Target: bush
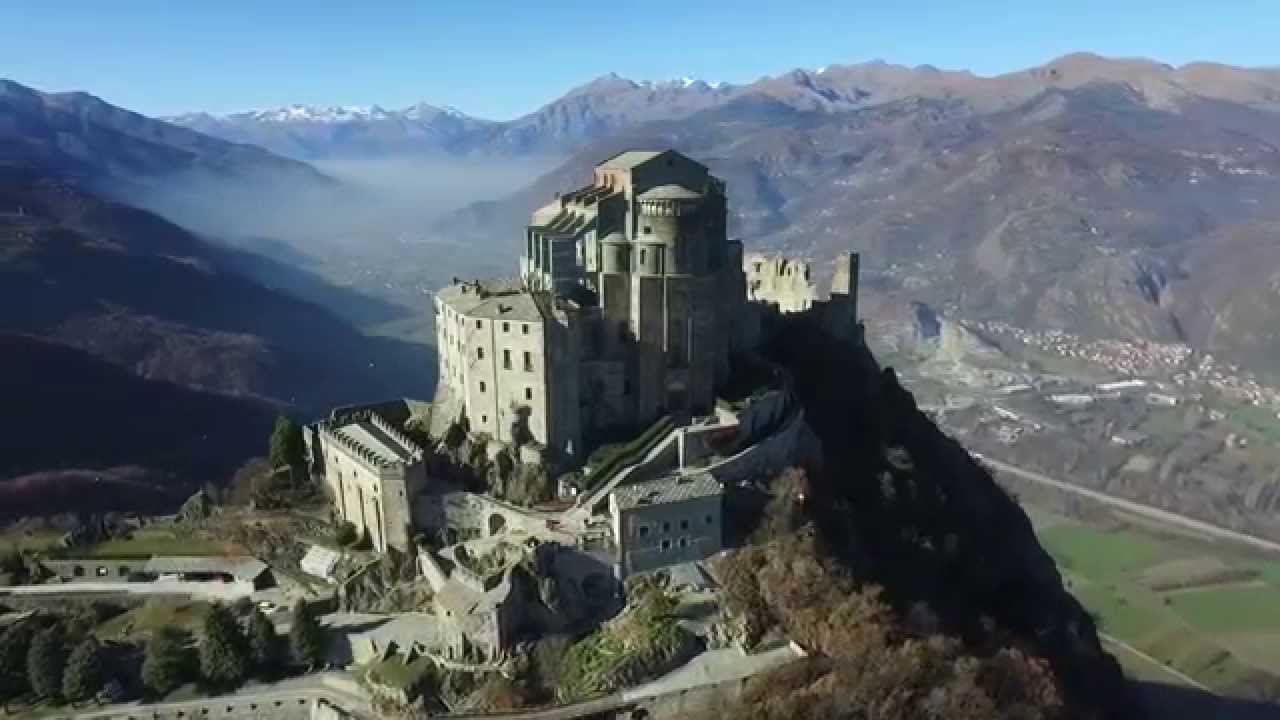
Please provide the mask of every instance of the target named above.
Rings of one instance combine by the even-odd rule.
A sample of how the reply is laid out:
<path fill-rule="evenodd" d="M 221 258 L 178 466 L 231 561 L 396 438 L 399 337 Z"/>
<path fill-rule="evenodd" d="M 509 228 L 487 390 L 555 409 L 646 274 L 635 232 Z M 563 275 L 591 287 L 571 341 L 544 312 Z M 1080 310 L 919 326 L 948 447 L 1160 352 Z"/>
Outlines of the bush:
<path fill-rule="evenodd" d="M 359 538 L 359 534 L 354 524 L 348 521 L 344 521 L 339 526 L 335 534 L 335 540 L 341 547 L 347 547 L 356 543 Z"/>

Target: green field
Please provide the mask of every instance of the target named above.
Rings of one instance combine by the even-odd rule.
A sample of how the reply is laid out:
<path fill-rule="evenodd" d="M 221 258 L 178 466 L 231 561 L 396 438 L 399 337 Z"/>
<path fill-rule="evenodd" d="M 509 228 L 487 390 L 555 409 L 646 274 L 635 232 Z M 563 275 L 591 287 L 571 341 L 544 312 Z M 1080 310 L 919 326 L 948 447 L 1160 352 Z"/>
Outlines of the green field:
<path fill-rule="evenodd" d="M 199 626 L 209 605 L 203 601 L 156 597 L 149 599 L 141 606 L 110 619 L 98 626 L 94 633 L 102 640 L 119 640 L 149 633 L 161 627 L 175 627 L 194 632 Z"/>
<path fill-rule="evenodd" d="M 1257 670 L 1280 675 L 1280 560 L 1183 535 L 1162 533 L 1150 526 L 1116 522 L 1113 527 L 1096 527 L 1041 511 L 1031 513 L 1042 545 L 1056 560 L 1072 592 L 1096 619 L 1101 630 L 1215 690 L 1229 690 Z M 1181 587 L 1153 591 L 1153 579 Z M 1138 665 L 1138 672 L 1149 674 L 1132 656 L 1126 665 Z"/>
<path fill-rule="evenodd" d="M 88 557 L 103 558 L 143 558 L 155 555 L 182 555 L 193 556 L 226 554 L 229 550 L 228 544 L 160 529 L 146 529 L 133 532 L 128 538 L 111 539 L 93 546 L 88 553 Z"/>

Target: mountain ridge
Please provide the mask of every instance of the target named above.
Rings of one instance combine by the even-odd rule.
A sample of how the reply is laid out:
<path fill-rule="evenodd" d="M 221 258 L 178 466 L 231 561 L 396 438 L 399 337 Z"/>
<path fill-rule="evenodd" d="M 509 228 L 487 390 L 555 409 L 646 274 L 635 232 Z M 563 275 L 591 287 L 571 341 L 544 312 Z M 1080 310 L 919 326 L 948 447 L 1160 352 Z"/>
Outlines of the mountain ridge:
<path fill-rule="evenodd" d="M 1143 58 L 1113 58 L 1082 52 L 1068 54 L 1035 67 L 986 76 L 963 70 L 945 70 L 927 65 L 908 66 L 878 61 L 795 69 L 743 83 L 709 82 L 693 78 L 658 81 L 634 80 L 609 72 L 572 88 L 530 112 L 502 123 L 465 116 L 474 123 L 455 123 L 428 140 L 407 136 L 397 139 L 388 130 L 377 147 L 380 152 L 413 151 L 458 155 L 483 154 L 512 155 L 571 152 L 609 134 L 658 120 L 676 120 L 747 96 L 766 96 L 806 112 L 842 112 L 912 97 L 943 99 L 962 97 L 982 112 L 1009 108 L 1051 87 L 1074 88 L 1095 82 L 1126 84 L 1158 107 L 1172 107 L 1188 96 L 1210 97 L 1280 110 L 1280 70 L 1198 62 L 1176 66 Z M 301 139 L 302 132 L 288 132 L 287 123 L 274 121 L 280 109 L 236 114 L 211 123 L 208 115 L 177 116 L 169 120 L 230 139 L 259 143 L 290 156 L 312 158 L 355 152 L 367 146 L 356 143 L 346 148 L 340 138 L 329 142 Z M 385 111 L 379 122 L 403 122 L 402 111 Z M 369 124 L 361 113 L 352 113 L 346 125 Z"/>

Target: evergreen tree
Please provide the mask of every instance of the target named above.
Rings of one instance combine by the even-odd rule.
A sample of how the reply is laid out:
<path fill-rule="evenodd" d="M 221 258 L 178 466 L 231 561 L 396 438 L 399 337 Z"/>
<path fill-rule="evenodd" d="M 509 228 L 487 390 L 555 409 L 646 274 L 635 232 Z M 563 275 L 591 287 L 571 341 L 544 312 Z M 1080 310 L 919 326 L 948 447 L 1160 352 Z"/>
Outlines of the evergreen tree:
<path fill-rule="evenodd" d="M 87 636 L 72 652 L 67 662 L 62 681 L 62 694 L 68 702 L 79 702 L 95 697 L 102 687 L 104 680 L 100 645 L 94 636 Z"/>
<path fill-rule="evenodd" d="M 260 609 L 255 608 L 250 616 L 247 633 L 251 659 L 254 666 L 260 673 L 273 671 L 277 668 L 280 657 L 280 639 L 272 622 Z"/>
<path fill-rule="evenodd" d="M 0 637 L 0 703 L 16 698 L 26 692 L 28 688 L 26 665 L 26 660 L 32 640 L 32 631 L 28 623 L 19 623 L 8 628 Z"/>
<path fill-rule="evenodd" d="M 295 660 L 309 669 L 319 667 L 324 662 L 326 646 L 324 633 L 311 607 L 304 600 L 300 599 L 294 605 L 292 613 L 292 626 L 290 632 L 290 644 Z"/>
<path fill-rule="evenodd" d="M 158 696 L 166 694 L 186 681 L 188 665 L 186 655 L 186 638 L 182 632 L 172 627 L 162 627 L 152 635 L 147 645 L 141 674 L 144 685 Z"/>
<path fill-rule="evenodd" d="M 293 469 L 295 473 L 300 473 L 304 467 L 304 443 L 301 429 L 295 422 L 285 415 L 279 415 L 276 420 L 270 441 L 268 460 L 273 470 L 288 467 Z"/>
<path fill-rule="evenodd" d="M 30 688 L 40 698 L 51 700 L 59 700 L 66 657 L 65 639 L 61 625 L 54 624 L 36 633 L 31 643 L 27 656 L 27 677 Z"/>
<path fill-rule="evenodd" d="M 250 657 L 247 644 L 230 608 L 224 605 L 213 605 L 204 616 L 203 635 L 199 650 L 201 673 L 204 679 L 214 688 L 227 688 L 237 686 L 248 674 Z"/>

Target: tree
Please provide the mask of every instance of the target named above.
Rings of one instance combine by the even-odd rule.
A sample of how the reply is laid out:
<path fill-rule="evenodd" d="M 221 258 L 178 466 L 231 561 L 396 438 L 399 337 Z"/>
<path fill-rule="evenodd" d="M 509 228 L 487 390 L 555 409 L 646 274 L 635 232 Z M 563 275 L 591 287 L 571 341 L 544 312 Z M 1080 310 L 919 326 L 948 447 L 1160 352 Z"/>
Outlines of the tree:
<path fill-rule="evenodd" d="M 299 474 L 304 468 L 304 443 L 301 429 L 295 422 L 285 415 L 281 415 L 277 417 L 271 437 L 268 458 L 273 471 L 287 466 Z"/>
<path fill-rule="evenodd" d="M 260 609 L 254 608 L 250 616 L 247 633 L 251 659 L 258 672 L 269 672 L 275 670 L 278 666 L 280 658 L 280 639 L 272 622 Z"/>
<path fill-rule="evenodd" d="M 32 629 L 28 623 L 19 623 L 7 629 L 0 637 L 0 703 L 6 702 L 23 694 L 28 688 L 26 668 L 26 660 L 32 640 Z"/>
<path fill-rule="evenodd" d="M 101 690 L 104 680 L 101 653 L 101 648 L 96 638 L 90 635 L 75 648 L 67 662 L 62 680 L 62 694 L 68 702 L 79 702 L 92 698 Z"/>
<path fill-rule="evenodd" d="M 40 698 L 51 700 L 59 699 L 62 687 L 62 679 L 66 656 L 65 639 L 61 625 L 54 624 L 38 632 L 32 641 L 27 656 L 27 677 L 30 688 Z"/>
<path fill-rule="evenodd" d="M 186 680 L 188 666 L 186 654 L 186 638 L 183 632 L 173 627 L 162 627 L 151 636 L 146 648 L 141 674 L 144 685 L 150 690 L 158 695 L 167 694 Z"/>
<path fill-rule="evenodd" d="M 304 600 L 300 599 L 294 605 L 292 613 L 292 626 L 290 632 L 290 644 L 295 660 L 310 669 L 314 669 L 323 663 L 326 649 L 324 633 L 311 607 Z"/>
<path fill-rule="evenodd" d="M 246 676 L 250 666 L 249 648 L 230 608 L 224 605 L 212 605 L 204 616 L 203 635 L 199 650 L 200 664 L 202 677 L 214 688 L 227 688 L 237 686 Z"/>

